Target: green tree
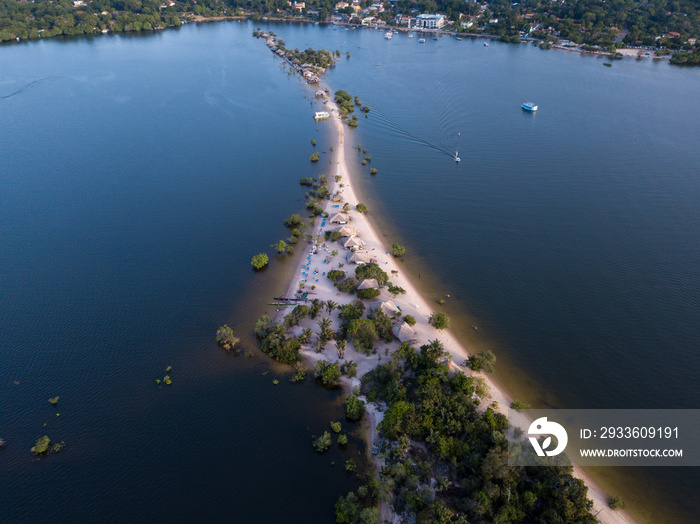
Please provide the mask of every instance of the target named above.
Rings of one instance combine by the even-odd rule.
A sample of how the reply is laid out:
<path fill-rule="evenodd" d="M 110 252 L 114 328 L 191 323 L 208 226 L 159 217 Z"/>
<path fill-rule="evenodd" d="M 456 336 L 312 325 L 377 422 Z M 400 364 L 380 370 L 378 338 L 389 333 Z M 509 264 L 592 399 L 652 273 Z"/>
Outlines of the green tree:
<path fill-rule="evenodd" d="M 364 289 L 359 289 L 355 292 L 358 298 L 364 300 L 370 300 L 375 298 L 380 295 L 380 291 L 375 288 L 368 288 Z"/>
<path fill-rule="evenodd" d="M 366 213 L 368 210 L 367 206 L 361 203 L 356 205 L 356 210 L 361 213 Z"/>
<path fill-rule="evenodd" d="M 493 373 L 495 369 L 496 357 L 490 350 L 486 350 L 478 354 L 471 355 L 467 361 L 468 366 L 474 371 L 483 371 L 487 373 Z"/>
<path fill-rule="evenodd" d="M 611 496 L 608 500 L 609 507 L 613 510 L 622 509 L 625 507 L 625 503 L 621 496 Z"/>
<path fill-rule="evenodd" d="M 259 253 L 258 255 L 253 256 L 251 261 L 251 265 L 253 265 L 256 270 L 258 270 L 267 265 L 269 260 L 267 254 L 263 253 Z"/>
<path fill-rule="evenodd" d="M 278 242 L 270 246 L 274 248 L 278 253 L 282 253 L 285 252 L 287 245 L 285 241 L 283 240 L 279 240 Z"/>
<path fill-rule="evenodd" d="M 358 520 L 359 514 L 361 510 L 361 505 L 357 497 L 353 492 L 349 492 L 345 498 L 341 496 L 336 503 L 335 508 L 336 522 L 340 524 L 355 524 Z"/>
<path fill-rule="evenodd" d="M 379 338 L 375 325 L 372 320 L 359 318 L 351 321 L 348 327 L 347 332 L 348 336 L 352 339 L 356 349 L 363 350 L 368 353 L 374 346 L 374 341 Z"/>
<path fill-rule="evenodd" d="M 338 386 L 341 376 L 341 372 L 339 366 L 336 364 L 324 360 L 322 361 L 318 361 L 315 366 L 314 373 L 315 378 L 321 381 L 325 386 Z"/>
<path fill-rule="evenodd" d="M 30 450 L 37 455 L 44 455 L 48 452 L 50 444 L 50 440 L 48 436 L 43 436 L 36 440 L 34 447 Z"/>
<path fill-rule="evenodd" d="M 346 414 L 346 419 L 353 421 L 357 421 L 361 419 L 364 413 L 365 409 L 365 404 L 360 398 L 355 395 L 350 395 L 347 399 L 345 404 Z"/>
<path fill-rule="evenodd" d="M 405 253 L 405 247 L 397 243 L 393 243 L 392 246 L 393 256 L 395 257 L 399 257 L 404 255 Z"/>
<path fill-rule="evenodd" d="M 319 159 L 319 154 L 318 152 L 314 152 L 310 157 L 311 162 L 317 162 Z"/>
<path fill-rule="evenodd" d="M 314 439 L 313 444 L 314 449 L 318 452 L 322 453 L 326 451 L 331 447 L 332 441 L 331 434 L 327 431 L 325 431 L 322 436 Z"/>
<path fill-rule="evenodd" d="M 216 334 L 216 340 L 219 346 L 228 351 L 229 350 L 233 349 L 235 345 L 239 342 L 238 338 L 234 336 L 233 330 L 228 325 L 224 325 L 219 327 Z"/>
<path fill-rule="evenodd" d="M 380 284 L 384 284 L 388 281 L 388 277 L 387 273 L 380 268 L 378 264 L 374 263 L 370 263 L 366 264 L 363 264 L 357 267 L 355 271 L 355 275 L 358 280 L 367 279 L 376 279 Z"/>
<path fill-rule="evenodd" d="M 289 218 L 284 219 L 284 223 L 286 227 L 291 228 L 296 227 L 300 225 L 302 221 L 300 215 L 298 214 L 293 214 L 288 217 Z M 301 179 L 304 180 L 309 180 L 307 179 Z"/>
<path fill-rule="evenodd" d="M 432 314 L 429 318 L 429 323 L 437 329 L 442 330 L 449 328 L 450 324 L 450 319 L 448 315 L 443 312 L 437 312 Z"/>

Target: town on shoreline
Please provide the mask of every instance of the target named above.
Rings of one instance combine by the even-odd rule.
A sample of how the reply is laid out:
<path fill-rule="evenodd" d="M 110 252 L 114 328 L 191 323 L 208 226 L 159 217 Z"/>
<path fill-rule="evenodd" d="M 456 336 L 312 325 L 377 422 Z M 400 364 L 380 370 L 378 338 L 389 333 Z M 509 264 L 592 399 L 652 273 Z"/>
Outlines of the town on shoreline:
<path fill-rule="evenodd" d="M 662 23 L 655 16 L 658 0 L 644 3 L 640 6 L 635 3 L 609 4 L 587 8 L 572 0 L 563 0 L 561 4 L 532 6 L 527 4 L 465 3 L 457 7 L 443 0 L 429 8 L 420 9 L 418 5 L 407 9 L 403 4 L 354 0 L 333 3 L 321 0 L 291 1 L 278 0 L 273 7 L 260 7 L 256 9 L 235 0 L 223 3 L 205 0 L 198 3 L 170 0 L 165 2 L 149 0 L 132 5 L 109 0 L 98 4 L 76 0 L 69 6 L 44 0 L 28 3 L 6 4 L 0 8 L 0 42 L 17 42 L 63 36 L 149 31 L 161 30 L 194 22 L 250 19 L 254 21 L 286 21 L 304 23 L 327 23 L 341 26 L 396 31 L 418 31 L 436 35 L 451 35 L 455 37 L 486 38 L 515 44 L 530 42 L 545 49 L 554 48 L 583 53 L 594 53 L 616 58 L 628 56 L 659 59 L 670 58 L 670 63 L 681 65 L 700 65 L 700 47 L 697 40 L 700 29 L 700 8 L 691 2 L 680 2 L 677 12 L 668 11 Z"/>

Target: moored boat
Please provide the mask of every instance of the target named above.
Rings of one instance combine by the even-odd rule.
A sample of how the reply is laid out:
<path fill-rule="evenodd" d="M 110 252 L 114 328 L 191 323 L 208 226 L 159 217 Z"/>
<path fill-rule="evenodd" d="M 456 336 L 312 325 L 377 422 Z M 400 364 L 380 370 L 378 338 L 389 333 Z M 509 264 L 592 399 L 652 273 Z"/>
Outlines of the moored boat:
<path fill-rule="evenodd" d="M 389 31 L 384 34 L 384 38 L 388 40 L 391 40 L 393 36 L 393 33 L 390 31 Z"/>
<path fill-rule="evenodd" d="M 417 41 L 420 43 L 424 43 L 427 41 L 423 38 L 421 38 Z"/>
<path fill-rule="evenodd" d="M 320 111 L 322 112 L 315 112 L 314 117 L 317 120 L 326 119 L 330 118 L 330 113 L 325 111 Z"/>
<path fill-rule="evenodd" d="M 537 111 L 538 107 L 538 106 L 531 102 L 525 102 L 527 103 L 523 103 L 522 106 L 523 109 L 528 111 L 533 112 Z"/>

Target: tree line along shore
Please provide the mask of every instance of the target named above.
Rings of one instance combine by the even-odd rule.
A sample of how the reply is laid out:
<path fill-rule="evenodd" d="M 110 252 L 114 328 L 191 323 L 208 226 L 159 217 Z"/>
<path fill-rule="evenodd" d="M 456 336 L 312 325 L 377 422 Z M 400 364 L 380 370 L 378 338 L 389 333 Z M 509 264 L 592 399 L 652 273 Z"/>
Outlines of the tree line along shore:
<path fill-rule="evenodd" d="M 31 2 L 0 0 L 0 41 L 6 42 L 65 36 L 120 32 L 131 32 L 160 30 L 194 21 L 246 18 L 257 20 L 261 17 L 312 22 L 344 22 L 361 26 L 406 28 L 406 16 L 415 12 L 444 14 L 447 21 L 444 30 L 456 34 L 485 35 L 518 44 L 524 38 L 543 43 L 544 47 L 564 42 L 580 46 L 582 50 L 614 53 L 623 47 L 642 47 L 651 49 L 658 55 L 673 53 L 672 64 L 700 64 L 700 53 L 696 39 L 700 33 L 700 5 L 692 0 L 650 0 L 641 3 L 631 0 L 601 3 L 593 0 L 563 0 L 554 4 L 544 4 L 530 0 L 518 3 L 500 2 L 463 3 L 454 0 L 378 2 L 333 2 L 326 0 L 291 2 L 284 0 L 253 1 L 231 0 L 92 0 L 35 0 Z"/>

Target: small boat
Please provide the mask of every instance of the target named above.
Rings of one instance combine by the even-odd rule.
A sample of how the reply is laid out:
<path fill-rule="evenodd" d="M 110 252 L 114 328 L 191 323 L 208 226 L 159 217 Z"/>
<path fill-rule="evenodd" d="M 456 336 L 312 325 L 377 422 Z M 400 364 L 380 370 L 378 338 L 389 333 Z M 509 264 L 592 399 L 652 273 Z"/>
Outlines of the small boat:
<path fill-rule="evenodd" d="M 462 38 L 460 37 L 456 37 L 457 42 L 458 41 L 462 41 Z"/>
<path fill-rule="evenodd" d="M 436 37 L 431 38 L 436 41 L 439 39 Z"/>
<path fill-rule="evenodd" d="M 414 38 L 414 34 L 413 33 L 409 33 L 408 38 Z"/>
<path fill-rule="evenodd" d="M 538 107 L 538 106 L 531 102 L 527 102 L 522 104 L 522 108 L 527 111 L 533 112 L 537 111 Z"/>
<path fill-rule="evenodd" d="M 393 33 L 390 31 L 389 31 L 384 34 L 384 38 L 388 40 L 391 40 L 393 36 Z"/>
<path fill-rule="evenodd" d="M 421 38 L 417 41 L 420 43 L 424 43 L 427 41 L 423 38 Z"/>
<path fill-rule="evenodd" d="M 458 157 L 458 152 L 456 152 L 454 156 L 454 158 L 457 164 L 458 163 L 461 161 L 461 160 L 459 156 Z"/>
<path fill-rule="evenodd" d="M 489 46 L 488 42 L 484 42 L 484 47 L 489 47 Z"/>
<path fill-rule="evenodd" d="M 330 118 L 330 114 L 328 112 L 322 111 L 320 112 L 315 112 L 314 117 L 316 120 L 326 119 Z"/>

